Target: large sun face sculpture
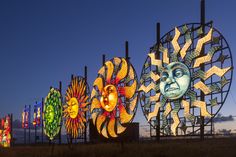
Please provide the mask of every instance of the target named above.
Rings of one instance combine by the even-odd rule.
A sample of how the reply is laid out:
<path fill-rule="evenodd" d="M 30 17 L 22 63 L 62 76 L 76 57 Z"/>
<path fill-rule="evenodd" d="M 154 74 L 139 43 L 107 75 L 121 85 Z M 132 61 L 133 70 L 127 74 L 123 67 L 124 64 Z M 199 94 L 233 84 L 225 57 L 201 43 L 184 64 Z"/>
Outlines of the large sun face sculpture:
<path fill-rule="evenodd" d="M 83 132 L 85 131 L 85 126 L 87 121 L 86 118 L 86 111 L 88 110 L 88 106 L 89 102 L 88 101 L 89 95 L 88 97 L 87 91 L 88 87 L 84 78 L 80 77 L 76 77 L 72 79 L 71 84 L 68 88 L 66 92 L 66 105 L 64 105 L 64 117 L 66 118 L 66 122 L 65 125 L 67 133 L 73 138 L 77 138 L 78 136 L 78 130 L 80 129 L 82 133 Z"/>
<path fill-rule="evenodd" d="M 127 126 L 132 120 L 135 114 L 137 107 L 137 79 L 135 71 L 132 65 L 123 58 L 116 57 L 111 60 L 106 62 L 104 66 L 98 71 L 98 76 L 94 82 L 92 91 L 91 96 L 91 114 L 93 122 L 97 129 L 100 134 L 107 138 L 114 137 L 112 138 L 118 137 L 118 135 L 125 131 Z"/>
<path fill-rule="evenodd" d="M 157 116 L 159 111 L 161 118 L 160 127 L 163 135 L 176 135 L 183 131 L 190 133 L 198 131 L 200 126 L 199 120 L 201 116 L 206 117 L 205 125 L 216 115 L 222 106 L 227 96 L 231 84 L 232 72 L 231 68 L 232 64 L 231 52 L 224 37 L 215 29 L 210 26 L 206 26 L 206 34 L 204 34 L 200 24 L 188 24 L 177 27 L 161 38 L 161 44 L 157 51 L 157 45 L 154 46 L 148 56 L 142 70 L 139 89 L 141 98 L 140 101 L 145 116 L 153 127 L 157 127 Z M 203 96 L 204 100 L 201 99 Z"/>
<path fill-rule="evenodd" d="M 44 122 L 43 120 L 44 129 L 44 133 L 48 136 L 50 140 L 53 140 L 55 136 L 59 133 L 61 125 L 62 113 L 62 99 L 60 91 L 54 88 L 51 88 L 50 91 L 47 96 L 44 103 L 44 112 L 43 116 Z"/>

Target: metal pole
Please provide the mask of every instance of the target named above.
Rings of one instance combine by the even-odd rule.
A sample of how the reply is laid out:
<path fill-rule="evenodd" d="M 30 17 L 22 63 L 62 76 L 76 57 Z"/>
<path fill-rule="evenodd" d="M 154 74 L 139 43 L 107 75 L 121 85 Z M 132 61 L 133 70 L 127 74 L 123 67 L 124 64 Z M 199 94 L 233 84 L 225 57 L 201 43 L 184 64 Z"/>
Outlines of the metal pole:
<path fill-rule="evenodd" d="M 35 125 L 35 143 L 36 145 L 37 138 L 36 140 L 37 132 L 37 124 L 36 119 L 37 115 L 34 120 L 35 120 L 36 124 Z M 35 104 L 34 107 L 34 115 L 36 113 L 37 114 L 36 110 L 37 106 L 36 107 L 37 103 L 37 100 L 36 102 L 36 106 Z"/>
<path fill-rule="evenodd" d="M 31 105 L 29 105 L 29 114 L 28 118 L 29 116 L 28 122 L 29 134 L 28 132 L 29 140 L 28 139 L 30 145 L 30 139 L 31 141 L 30 134 L 30 128 L 31 130 L 30 126 L 31 122 L 30 124 L 31 120 Z"/>
<path fill-rule="evenodd" d="M 102 56 L 102 64 L 104 67 L 105 63 L 105 57 L 106 57 L 104 53 Z"/>
<path fill-rule="evenodd" d="M 155 57 L 156 59 L 160 59 L 159 47 L 160 43 L 160 24 L 159 21 L 156 25 L 156 34 L 157 32 L 156 36 L 157 52 L 156 50 Z M 160 111 L 159 109 L 156 119 L 156 124 L 157 122 L 156 129 L 156 141 L 159 142 L 160 140 Z M 156 70 L 158 71 L 158 66 Z"/>
<path fill-rule="evenodd" d="M 87 143 L 87 121 L 85 123 L 84 138 L 84 142 Z M 87 66 L 85 66 L 84 69 L 84 75 L 85 83 L 87 86 Z M 85 118 L 87 119 L 87 112 L 85 112 Z M 85 90 L 85 94 L 87 94 L 87 87 Z"/>
<path fill-rule="evenodd" d="M 11 147 L 14 143 L 12 142 L 14 142 L 13 139 L 14 138 L 13 133 L 13 115 L 11 112 L 10 117 L 10 133 L 11 137 L 10 144 Z"/>
<path fill-rule="evenodd" d="M 42 130 L 41 135 L 42 143 L 43 145 L 43 122 L 44 124 L 43 120 L 43 116 L 44 112 L 43 114 L 44 106 L 44 98 L 42 98 L 42 103 L 41 112 L 41 116 L 40 114 L 41 118 L 41 124 L 42 122 L 41 127 L 41 132 Z"/>
<path fill-rule="evenodd" d="M 61 144 L 61 132 L 62 122 L 62 118 L 61 116 L 61 121 L 59 133 L 59 144 Z M 61 94 L 62 91 L 62 82 L 60 80 L 59 85 L 59 90 Z M 63 101 L 62 98 L 61 96 L 61 101 Z"/>
<path fill-rule="evenodd" d="M 26 144 L 26 131 L 25 124 L 25 118 L 24 120 L 23 124 L 24 130 L 24 144 Z M 24 113 L 24 119 L 25 117 L 26 119 L 25 115 L 25 112 L 26 106 L 25 104 Z"/>
<path fill-rule="evenodd" d="M 201 0 L 201 4 L 200 8 L 201 8 L 200 18 L 203 34 L 201 36 L 202 38 L 205 34 L 205 0 Z M 204 117 L 201 115 L 200 133 L 200 139 L 203 140 L 204 140 Z M 205 101 L 205 96 L 203 92 L 201 90 L 200 97 L 201 101 Z M 205 47 L 204 44 L 200 53 L 200 56 L 204 56 Z M 200 68 L 202 71 L 206 71 L 205 70 L 204 64 L 201 64 Z M 202 82 L 205 82 L 203 81 L 205 80 L 201 79 Z"/>
<path fill-rule="evenodd" d="M 125 57 L 128 62 L 130 58 L 129 55 L 129 47 L 128 43 L 129 45 L 128 41 L 125 41 Z"/>

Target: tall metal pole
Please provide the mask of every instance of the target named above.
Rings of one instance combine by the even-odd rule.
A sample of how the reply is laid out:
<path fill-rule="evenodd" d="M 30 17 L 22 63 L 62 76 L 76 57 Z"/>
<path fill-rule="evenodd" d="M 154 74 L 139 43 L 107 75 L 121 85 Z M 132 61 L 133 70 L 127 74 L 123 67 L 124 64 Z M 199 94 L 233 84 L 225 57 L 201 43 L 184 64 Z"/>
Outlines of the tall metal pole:
<path fill-rule="evenodd" d="M 29 116 L 28 122 L 29 134 L 28 132 L 29 140 L 29 145 L 31 140 L 30 135 L 31 133 L 30 132 L 31 126 L 30 128 L 31 122 L 31 105 L 29 105 L 29 114 L 28 118 Z"/>
<path fill-rule="evenodd" d="M 43 125 L 44 121 L 43 116 L 44 112 L 43 114 L 44 106 L 44 98 L 42 98 L 42 102 L 41 111 L 41 116 L 40 114 L 41 118 L 41 132 L 42 130 L 41 135 L 42 143 L 43 145 L 43 133 L 44 135 L 43 131 L 44 133 L 43 129 Z"/>
<path fill-rule="evenodd" d="M 102 65 L 105 65 L 105 59 L 106 57 L 104 53 L 102 56 Z"/>
<path fill-rule="evenodd" d="M 200 19 L 203 33 L 202 33 L 201 37 L 203 37 L 205 34 L 205 0 L 201 0 L 201 2 L 200 9 L 201 7 Z M 204 117 L 201 115 L 200 133 L 200 139 L 203 140 L 204 140 Z M 201 101 L 204 101 L 205 103 L 205 96 L 203 92 L 201 90 L 200 97 Z M 200 53 L 200 56 L 204 56 L 205 51 L 205 47 L 204 44 Z M 201 64 L 200 68 L 202 71 L 206 71 L 205 70 L 204 64 Z M 203 81 L 205 80 L 201 79 L 202 82 L 205 82 Z"/>
<path fill-rule="evenodd" d="M 24 130 L 24 144 L 26 144 L 26 131 L 25 124 L 25 120 L 26 116 L 25 118 L 26 113 L 25 115 L 26 106 L 25 104 L 24 113 L 24 120 L 23 124 Z"/>
<path fill-rule="evenodd" d="M 160 59 L 159 47 L 160 43 L 160 24 L 159 21 L 156 25 L 156 42 L 157 50 L 155 54 L 155 58 L 158 59 Z M 156 141 L 159 142 L 160 140 L 160 111 L 159 109 L 156 119 L 156 124 L 157 122 L 156 129 Z M 159 72 L 157 71 L 159 70 L 157 66 L 156 69 L 157 67 L 156 71 Z"/>
<path fill-rule="evenodd" d="M 59 144 L 61 144 L 61 135 L 62 121 L 62 116 L 61 118 L 61 122 L 59 132 Z M 61 92 L 62 94 L 62 82 L 60 80 L 59 85 L 59 91 L 62 96 Z M 61 96 L 61 101 L 63 101 L 62 98 Z"/>
<path fill-rule="evenodd" d="M 130 58 L 129 55 L 129 45 L 128 41 L 125 41 L 125 57 L 128 62 Z"/>
<path fill-rule="evenodd" d="M 86 144 L 87 140 L 87 121 L 85 123 L 84 138 L 84 141 Z M 85 66 L 84 69 L 84 75 L 85 83 L 87 86 L 87 66 Z M 87 119 L 87 112 L 85 112 L 85 118 Z M 87 94 L 88 90 L 87 92 L 87 87 L 85 90 L 85 94 Z"/>
<path fill-rule="evenodd" d="M 37 126 L 36 117 L 38 116 L 33 117 L 36 119 L 34 119 L 36 123 L 35 126 L 35 145 L 37 141 Z M 34 111 L 33 115 L 38 113 L 37 112 L 37 110 L 36 112 L 37 106 L 37 102 L 36 100 L 36 105 L 34 105 Z"/>
<path fill-rule="evenodd" d="M 14 136 L 13 138 L 13 115 L 11 112 L 10 117 L 10 133 L 11 137 L 10 142 L 10 146 L 12 146 L 14 141 L 13 140 Z"/>

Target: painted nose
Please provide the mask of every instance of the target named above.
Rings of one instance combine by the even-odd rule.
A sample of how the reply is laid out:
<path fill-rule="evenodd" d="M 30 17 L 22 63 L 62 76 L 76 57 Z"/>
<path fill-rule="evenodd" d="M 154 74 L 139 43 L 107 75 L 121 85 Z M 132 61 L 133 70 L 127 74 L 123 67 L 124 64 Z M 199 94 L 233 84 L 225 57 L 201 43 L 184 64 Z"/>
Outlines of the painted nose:
<path fill-rule="evenodd" d="M 168 84 L 175 82 L 174 81 L 173 77 L 168 77 L 166 81 Z"/>

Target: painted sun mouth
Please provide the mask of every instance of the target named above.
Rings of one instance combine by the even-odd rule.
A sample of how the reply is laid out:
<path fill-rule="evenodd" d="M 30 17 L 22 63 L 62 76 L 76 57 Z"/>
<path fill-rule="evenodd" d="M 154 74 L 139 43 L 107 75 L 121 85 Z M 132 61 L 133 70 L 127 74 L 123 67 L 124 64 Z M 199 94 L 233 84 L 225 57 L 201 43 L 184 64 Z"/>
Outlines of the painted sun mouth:
<path fill-rule="evenodd" d="M 166 88 L 165 92 L 166 91 L 167 92 L 176 91 L 174 90 L 179 90 L 179 88 L 172 87 Z"/>

